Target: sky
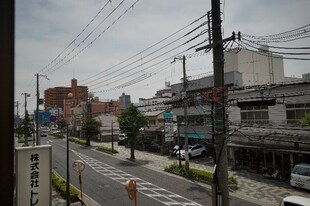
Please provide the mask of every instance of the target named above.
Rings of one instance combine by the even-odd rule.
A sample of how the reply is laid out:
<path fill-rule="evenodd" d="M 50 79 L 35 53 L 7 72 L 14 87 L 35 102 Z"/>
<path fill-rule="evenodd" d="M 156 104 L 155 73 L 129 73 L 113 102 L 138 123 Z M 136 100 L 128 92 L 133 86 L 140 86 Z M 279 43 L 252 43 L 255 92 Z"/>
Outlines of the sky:
<path fill-rule="evenodd" d="M 20 102 L 20 108 L 24 106 L 24 97 L 20 93 L 31 93 L 26 107 L 30 113 L 35 109 L 36 74 L 42 74 L 39 79 L 40 97 L 43 98 L 45 89 L 60 86 L 70 86 L 71 78 L 76 78 L 79 85 L 88 86 L 90 91 L 103 100 L 117 99 L 123 93 L 130 95 L 132 102 L 138 102 L 139 98 L 150 98 L 154 96 L 157 90 L 164 89 L 166 80 L 172 84 L 179 83 L 182 77 L 182 63 L 179 58 L 186 55 L 186 71 L 188 76 L 195 78 L 213 73 L 212 52 L 195 52 L 194 47 L 206 45 L 208 36 L 205 14 L 211 9 L 211 1 L 201 0 L 77 0 L 15 0 L 15 101 Z M 223 38 L 229 37 L 233 31 L 256 36 L 263 36 L 281 33 L 310 24 L 310 0 L 241 0 L 235 1 L 221 0 Z M 284 70 L 285 76 L 301 77 L 305 73 L 310 73 L 309 60 L 290 60 L 284 59 Z M 277 46 L 297 47 L 310 45 L 309 37 L 297 41 L 280 44 Z M 172 63 L 176 56 L 176 62 Z"/>

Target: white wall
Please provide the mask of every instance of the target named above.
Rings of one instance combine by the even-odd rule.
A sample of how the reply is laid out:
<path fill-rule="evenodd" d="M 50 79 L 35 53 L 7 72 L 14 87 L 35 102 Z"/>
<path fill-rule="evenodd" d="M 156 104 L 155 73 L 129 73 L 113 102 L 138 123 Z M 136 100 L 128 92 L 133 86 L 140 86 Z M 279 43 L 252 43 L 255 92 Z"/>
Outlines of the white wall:
<path fill-rule="evenodd" d="M 262 84 L 271 83 L 277 83 L 285 81 L 284 74 L 284 66 L 282 58 L 276 58 L 280 56 L 273 55 L 269 55 L 269 57 L 267 53 L 264 55 L 247 50 L 243 49 L 237 53 L 236 51 L 226 52 L 224 53 L 225 59 L 225 63 L 224 68 L 225 72 L 232 71 L 238 71 L 242 73 L 243 82 L 244 86 L 258 85 Z"/>

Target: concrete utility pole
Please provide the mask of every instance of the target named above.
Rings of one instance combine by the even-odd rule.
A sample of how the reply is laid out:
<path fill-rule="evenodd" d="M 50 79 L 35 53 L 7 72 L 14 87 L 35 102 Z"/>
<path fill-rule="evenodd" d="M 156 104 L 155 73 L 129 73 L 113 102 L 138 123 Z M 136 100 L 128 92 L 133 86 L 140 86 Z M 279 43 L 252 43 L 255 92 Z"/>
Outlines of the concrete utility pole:
<path fill-rule="evenodd" d="M 18 101 L 14 102 L 16 103 L 16 108 L 17 110 L 16 113 L 17 111 L 16 116 L 19 117 L 19 102 Z"/>
<path fill-rule="evenodd" d="M 24 105 L 25 109 L 25 113 L 26 115 L 27 105 L 27 97 L 30 97 L 30 94 L 28 93 L 23 93 L 20 95 L 24 95 L 25 99 L 25 104 Z"/>
<path fill-rule="evenodd" d="M 49 79 L 46 75 L 42 75 L 37 73 L 36 76 L 37 82 L 37 86 L 36 90 L 37 88 L 36 94 L 37 98 L 36 99 L 36 145 L 40 145 L 40 141 L 39 128 L 39 109 L 40 101 L 39 84 L 39 77 L 43 77 L 47 79 L 48 81 Z"/>
<path fill-rule="evenodd" d="M 186 175 L 188 175 L 189 169 L 189 163 L 188 146 L 188 129 L 187 112 L 187 102 L 186 98 L 187 86 L 186 66 L 186 56 L 185 58 L 184 54 L 182 58 L 179 57 L 175 57 L 173 62 L 175 62 L 176 59 L 181 60 L 182 60 L 183 66 L 183 83 L 182 94 L 181 96 L 183 100 L 183 108 L 184 114 L 183 112 L 184 118 L 184 127 L 185 145 L 185 165 Z"/>
<path fill-rule="evenodd" d="M 183 63 L 183 92 L 182 96 L 184 99 L 183 98 L 184 120 L 185 128 L 184 126 L 185 144 L 185 163 L 186 175 L 188 175 L 189 169 L 189 163 L 188 146 L 188 129 L 187 112 L 187 101 L 185 98 L 186 98 L 187 86 L 186 65 L 185 67 L 185 64 L 186 58 L 184 55 L 182 59 Z"/>
<path fill-rule="evenodd" d="M 211 0 L 212 14 L 212 26 L 213 48 L 213 56 L 214 78 L 214 85 L 215 89 L 220 89 L 217 91 L 222 91 L 222 98 L 219 98 L 219 102 L 215 102 L 215 115 L 214 119 L 215 133 L 215 141 L 216 155 L 217 159 L 215 169 L 215 183 L 217 187 L 218 191 L 217 192 L 219 197 L 218 200 L 217 205 L 229 206 L 228 176 L 227 165 L 227 151 L 225 137 L 225 107 L 224 84 L 224 62 L 223 43 L 221 29 L 221 21 L 220 0 Z"/>
<path fill-rule="evenodd" d="M 221 21 L 220 0 L 211 0 L 212 12 L 212 38 L 209 32 L 209 39 L 213 40 L 208 43 L 210 44 L 196 49 L 196 51 L 213 49 L 213 56 L 214 78 L 214 87 L 209 97 L 212 102 L 212 111 L 215 110 L 215 111 L 211 113 L 214 122 L 212 127 L 212 132 L 214 136 L 214 142 L 216 151 L 214 157 L 215 161 L 212 190 L 212 205 L 217 206 L 229 206 L 228 176 L 227 165 L 227 150 L 225 137 L 226 129 L 225 118 L 226 120 L 225 108 L 225 104 L 227 96 L 227 90 L 224 86 L 224 61 L 223 42 L 235 40 L 235 33 L 233 32 L 232 36 L 223 40 L 221 30 Z M 240 38 L 240 33 L 238 33 L 238 38 Z"/>

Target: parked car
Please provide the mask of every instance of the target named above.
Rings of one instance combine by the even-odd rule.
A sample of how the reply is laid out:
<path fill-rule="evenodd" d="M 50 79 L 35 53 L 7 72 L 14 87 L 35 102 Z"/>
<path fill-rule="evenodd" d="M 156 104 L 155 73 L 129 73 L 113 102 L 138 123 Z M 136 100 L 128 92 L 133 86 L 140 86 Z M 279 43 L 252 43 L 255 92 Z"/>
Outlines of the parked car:
<path fill-rule="evenodd" d="M 40 130 L 40 136 L 42 137 L 46 137 L 50 131 L 51 130 L 47 127 L 41 127 Z"/>
<path fill-rule="evenodd" d="M 122 133 L 121 132 L 118 136 L 118 140 L 121 141 L 126 139 L 127 138 L 126 134 Z"/>
<path fill-rule="evenodd" d="M 308 198 L 303 197 L 299 196 L 288 196 L 284 198 L 279 205 L 280 206 L 310 206 L 310 199 Z"/>
<path fill-rule="evenodd" d="M 174 147 L 169 150 L 169 152 L 170 156 L 175 157 L 177 156 L 181 148 L 182 151 L 183 147 L 184 146 L 179 145 L 181 146 L 178 145 L 175 145 Z"/>
<path fill-rule="evenodd" d="M 126 145 L 128 143 L 128 139 L 126 138 L 122 140 L 120 140 L 118 141 L 118 145 Z"/>
<path fill-rule="evenodd" d="M 207 151 L 205 147 L 203 146 L 205 145 L 197 144 L 195 145 L 189 145 L 188 150 L 189 159 L 190 158 L 197 156 L 205 156 L 207 153 Z M 183 148 L 180 152 L 181 154 L 182 155 L 178 158 L 185 159 L 185 150 Z M 178 154 L 177 154 L 178 156 L 180 155 Z"/>
<path fill-rule="evenodd" d="M 296 165 L 295 166 L 292 171 L 290 180 L 290 184 L 291 186 L 301 188 L 310 190 L 310 164 L 302 163 Z"/>
<path fill-rule="evenodd" d="M 207 155 L 210 156 L 212 156 L 215 149 L 213 145 L 211 143 L 204 141 L 203 144 L 205 147 L 207 151 Z"/>
<path fill-rule="evenodd" d="M 162 152 L 161 151 L 160 145 L 156 144 L 158 143 L 152 142 L 150 143 L 146 143 L 145 146 L 145 150 L 148 151 L 158 153 Z"/>

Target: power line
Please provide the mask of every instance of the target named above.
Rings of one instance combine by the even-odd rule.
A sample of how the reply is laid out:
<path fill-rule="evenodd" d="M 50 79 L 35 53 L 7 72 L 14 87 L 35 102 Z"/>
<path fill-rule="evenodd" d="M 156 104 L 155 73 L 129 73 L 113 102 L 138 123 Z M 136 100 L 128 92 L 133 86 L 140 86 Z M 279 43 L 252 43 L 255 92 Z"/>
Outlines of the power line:
<path fill-rule="evenodd" d="M 105 29 L 90 42 L 79 51 L 77 52 L 67 60 L 66 59 L 83 43 L 85 43 L 85 40 L 89 38 L 89 37 L 93 32 L 93 31 L 99 27 L 99 25 L 89 34 L 74 48 L 64 57 L 60 60 L 54 65 L 45 72 L 48 73 L 52 73 L 56 71 L 68 63 L 75 58 L 85 50 L 90 47 L 107 31 L 118 21 L 131 9 L 140 1 L 138 0 L 137 0 L 117 18 Z M 121 1 L 116 8 L 112 10 L 104 20 L 105 20 L 110 16 L 122 5 L 125 0 Z M 58 66 L 56 65 L 61 64 Z"/>
<path fill-rule="evenodd" d="M 105 8 L 108 4 L 109 3 L 111 3 L 111 0 L 108 0 L 106 3 L 89 22 L 81 31 L 65 48 L 48 64 L 42 69 L 37 73 L 41 73 L 47 68 L 51 65 L 66 51 L 72 44 L 76 42 L 76 41 L 84 32 L 94 21 Z"/>

